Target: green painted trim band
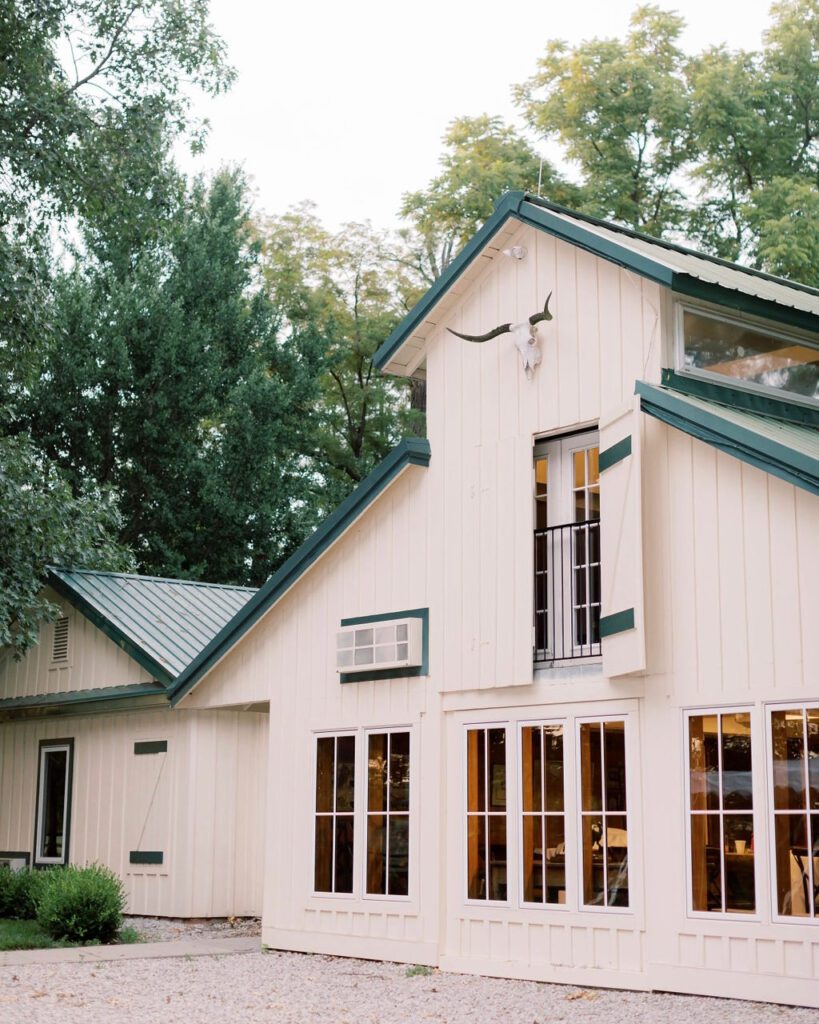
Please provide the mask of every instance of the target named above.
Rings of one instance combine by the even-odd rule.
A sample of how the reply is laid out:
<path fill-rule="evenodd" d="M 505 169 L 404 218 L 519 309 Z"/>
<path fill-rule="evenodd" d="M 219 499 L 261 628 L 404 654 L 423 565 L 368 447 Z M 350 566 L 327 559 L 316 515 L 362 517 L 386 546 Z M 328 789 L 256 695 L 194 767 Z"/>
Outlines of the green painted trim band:
<path fill-rule="evenodd" d="M 787 422 L 819 428 L 819 410 L 805 405 L 763 394 L 709 381 L 667 368 L 663 368 L 661 374 L 662 385 L 681 393 L 709 400 L 742 411 L 746 411 Z"/>
<path fill-rule="evenodd" d="M 428 440 L 421 438 L 405 438 L 338 507 L 223 628 L 178 677 L 171 691 L 171 703 L 174 707 L 216 662 L 246 633 L 359 517 L 405 468 L 411 465 L 427 467 L 432 456 Z"/>
<path fill-rule="evenodd" d="M 640 397 L 642 411 L 742 461 L 814 494 L 819 494 L 819 460 L 790 448 L 737 424 L 732 423 L 720 416 L 718 410 L 710 411 L 695 408 L 683 398 L 658 386 L 638 381 L 635 390 Z"/>
<path fill-rule="evenodd" d="M 149 755 L 167 752 L 167 740 L 159 740 L 157 741 L 143 741 L 134 743 L 134 755 Z"/>
<path fill-rule="evenodd" d="M 636 628 L 635 627 L 634 609 L 630 608 L 622 611 L 605 616 L 601 616 L 599 623 L 600 638 L 604 638 Z"/>
<path fill-rule="evenodd" d="M 15 698 L 7 698 L 0 700 L 0 711 L 30 708 L 48 708 L 59 707 L 136 697 L 147 697 L 159 695 L 166 696 L 168 690 L 160 683 L 144 683 L 59 693 L 55 693 Z"/>
<path fill-rule="evenodd" d="M 588 252 L 681 293 L 721 305 L 819 332 L 819 316 L 726 287 L 710 284 L 692 276 L 674 271 L 661 261 L 629 247 L 627 239 L 646 241 L 659 248 L 688 255 L 745 274 L 751 279 L 767 280 L 813 296 L 819 295 L 817 290 L 735 264 L 589 216 L 520 191 L 511 191 L 500 199 L 492 215 L 379 348 L 375 353 L 374 364 L 382 370 L 438 302 L 469 266 L 492 237 L 511 216 Z M 624 237 L 623 245 L 583 225 L 603 228 Z"/>
<path fill-rule="evenodd" d="M 139 865 L 162 865 L 164 856 L 162 851 L 130 851 L 129 856 L 129 863 Z"/>
<path fill-rule="evenodd" d="M 129 637 L 100 613 L 84 596 L 79 594 L 57 574 L 49 570 L 47 576 L 47 583 L 78 610 L 110 639 L 159 682 L 169 684 L 173 681 L 174 675 L 139 646 Z"/>
<path fill-rule="evenodd" d="M 632 454 L 632 439 L 631 435 L 627 435 L 610 447 L 599 453 L 599 471 L 603 472 Z"/>
<path fill-rule="evenodd" d="M 429 675 L 429 608 L 423 608 L 355 617 L 342 619 L 339 625 L 343 627 L 408 618 L 420 618 L 422 622 L 422 665 L 410 668 L 388 669 L 379 670 L 370 669 L 359 672 L 340 673 L 339 677 L 342 684 L 349 683 L 400 678 L 413 678 Z"/>
<path fill-rule="evenodd" d="M 730 288 L 725 288 L 689 275 L 675 272 L 673 276 L 672 289 L 676 293 L 716 304 L 728 308 L 803 329 L 814 333 L 819 332 L 819 318 L 814 314 Z"/>

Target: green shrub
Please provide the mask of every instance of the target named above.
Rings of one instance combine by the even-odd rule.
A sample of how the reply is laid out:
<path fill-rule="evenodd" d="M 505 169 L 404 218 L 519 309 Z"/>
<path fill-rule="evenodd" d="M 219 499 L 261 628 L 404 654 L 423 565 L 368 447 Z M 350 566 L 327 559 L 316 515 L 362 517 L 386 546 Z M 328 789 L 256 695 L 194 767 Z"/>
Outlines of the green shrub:
<path fill-rule="evenodd" d="M 0 869 L 0 918 L 20 920 L 34 919 L 36 915 L 36 905 L 39 894 L 47 880 L 49 872 L 25 869 L 15 873 L 3 865 Z"/>
<path fill-rule="evenodd" d="M 37 920 L 41 927 L 54 938 L 84 943 L 96 942 L 107 943 L 114 940 L 122 925 L 125 898 L 123 883 L 116 874 L 101 865 L 94 864 L 83 868 L 69 866 L 52 870 L 47 873 L 47 880 L 37 898 Z"/>

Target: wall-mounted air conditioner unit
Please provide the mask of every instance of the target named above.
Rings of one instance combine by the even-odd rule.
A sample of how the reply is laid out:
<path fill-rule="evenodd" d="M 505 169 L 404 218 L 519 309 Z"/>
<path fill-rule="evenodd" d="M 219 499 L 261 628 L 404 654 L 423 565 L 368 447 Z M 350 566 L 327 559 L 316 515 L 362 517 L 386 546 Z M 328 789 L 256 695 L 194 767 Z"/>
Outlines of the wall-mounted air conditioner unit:
<path fill-rule="evenodd" d="M 23 870 L 29 866 L 28 854 L 22 853 L 20 854 L 8 854 L 0 856 L 0 867 L 5 867 L 10 868 L 12 872 L 18 872 Z"/>
<path fill-rule="evenodd" d="M 337 671 L 341 673 L 352 673 L 365 671 L 417 667 L 422 666 L 422 622 L 420 618 L 407 618 L 347 627 L 337 633 Z"/>

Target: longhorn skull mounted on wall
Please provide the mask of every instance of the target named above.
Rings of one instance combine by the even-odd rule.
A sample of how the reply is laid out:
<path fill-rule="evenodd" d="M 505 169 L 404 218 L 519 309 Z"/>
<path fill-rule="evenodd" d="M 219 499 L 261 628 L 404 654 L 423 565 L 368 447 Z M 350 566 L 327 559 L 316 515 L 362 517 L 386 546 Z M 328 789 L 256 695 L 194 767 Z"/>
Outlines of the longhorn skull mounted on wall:
<path fill-rule="evenodd" d="M 554 319 L 549 311 L 549 304 L 552 293 L 550 292 L 546 300 L 543 311 L 532 315 L 524 322 L 516 324 L 508 323 L 500 325 L 485 334 L 476 336 L 464 334 L 447 327 L 449 332 L 464 340 L 475 343 L 483 343 L 508 332 L 512 334 L 514 343 L 521 355 L 524 369 L 528 380 L 532 379 L 535 367 L 541 362 L 541 353 L 538 343 L 537 326 L 540 322 Z"/>

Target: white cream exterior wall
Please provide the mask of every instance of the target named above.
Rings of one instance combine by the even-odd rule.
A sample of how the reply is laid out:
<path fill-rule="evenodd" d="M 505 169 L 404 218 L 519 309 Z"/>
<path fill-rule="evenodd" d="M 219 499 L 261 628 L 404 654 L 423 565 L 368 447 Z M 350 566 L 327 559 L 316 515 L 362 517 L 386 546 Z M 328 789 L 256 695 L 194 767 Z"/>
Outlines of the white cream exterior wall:
<path fill-rule="evenodd" d="M 69 658 L 67 663 L 56 665 L 51 662 L 54 623 L 46 623 L 41 627 L 40 642 L 18 662 L 7 649 L 0 652 L 0 699 L 37 696 L 53 693 L 109 687 L 150 681 L 153 677 L 67 601 L 46 587 L 45 597 L 60 607 L 60 615 L 69 617 Z"/>
<path fill-rule="evenodd" d="M 648 671 L 645 683 L 644 788 L 652 825 L 645 835 L 647 926 L 650 935 L 648 977 L 654 987 L 819 1006 L 819 923 L 775 922 L 772 888 L 773 854 L 768 792 L 767 705 L 789 701 L 819 704 L 819 498 L 652 419 L 645 418 L 644 518 Z M 754 920 L 691 916 L 688 911 L 686 850 L 688 841 L 685 800 L 685 709 L 712 708 L 751 710 L 755 809 L 754 836 L 757 912 Z"/>
<path fill-rule="evenodd" d="M 670 322 L 669 307 L 658 285 L 534 229 L 522 228 L 508 243 L 527 247 L 528 255 L 522 262 L 498 254 L 427 342 L 427 424 L 432 453 L 430 472 L 433 508 L 444 528 L 433 537 L 433 563 L 442 574 L 444 657 L 438 684 L 446 691 L 523 685 L 532 681 L 532 617 L 533 441 L 537 435 L 596 424 L 632 400 L 636 378 L 659 382 L 664 324 Z M 469 344 L 451 336 L 444 328 L 479 334 L 500 323 L 524 321 L 541 309 L 550 290 L 553 319 L 538 325 L 543 360 L 530 382 L 524 375 L 518 351 L 507 334 L 484 344 Z"/>
<path fill-rule="evenodd" d="M 260 914 L 262 898 L 262 857 L 267 749 L 267 715 L 223 711 L 201 712 L 155 710 L 69 716 L 0 723 L 0 850 L 33 851 L 39 742 L 43 739 L 74 739 L 74 753 L 69 857 L 72 863 L 103 862 L 125 879 L 129 913 L 178 917 L 216 917 Z M 131 849 L 161 849 L 165 858 L 162 866 L 129 864 Z M 134 755 L 135 741 L 167 740 L 168 754 Z"/>

